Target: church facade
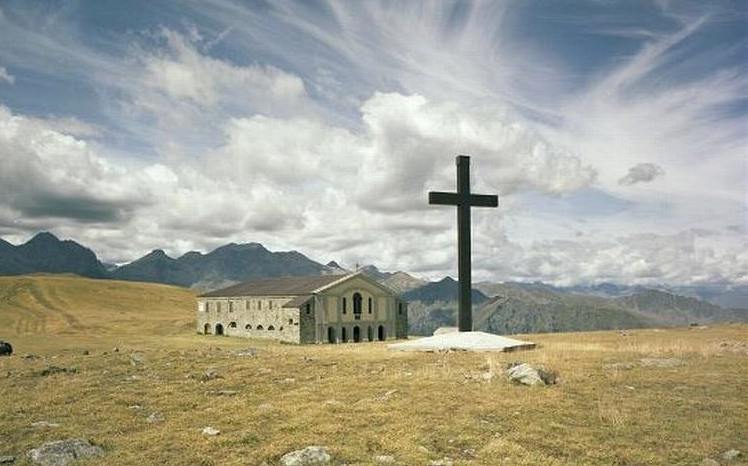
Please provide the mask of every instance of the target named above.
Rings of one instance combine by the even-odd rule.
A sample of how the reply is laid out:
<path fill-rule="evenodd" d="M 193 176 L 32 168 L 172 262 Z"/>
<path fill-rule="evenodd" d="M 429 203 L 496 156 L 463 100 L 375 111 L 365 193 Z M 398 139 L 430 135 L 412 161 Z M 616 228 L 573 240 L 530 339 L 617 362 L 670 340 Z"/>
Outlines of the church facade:
<path fill-rule="evenodd" d="M 202 334 L 225 335 L 252 338 L 265 338 L 291 343 L 334 343 L 378 341 L 406 338 L 408 326 L 407 303 L 399 298 L 396 293 L 362 273 L 353 274 L 274 278 L 252 281 L 209 292 L 198 297 L 197 320 L 197 331 Z"/>

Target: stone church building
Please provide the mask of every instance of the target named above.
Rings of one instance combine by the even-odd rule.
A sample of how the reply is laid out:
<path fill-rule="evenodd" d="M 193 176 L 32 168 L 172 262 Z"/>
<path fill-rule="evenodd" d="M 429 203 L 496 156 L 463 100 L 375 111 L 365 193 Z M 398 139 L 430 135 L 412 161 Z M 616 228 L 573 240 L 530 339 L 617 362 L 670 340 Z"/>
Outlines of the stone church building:
<path fill-rule="evenodd" d="M 360 272 L 346 275 L 332 275 L 263 279 L 239 284 L 206 293 L 198 297 L 197 321 L 197 333 L 255 338 L 268 338 L 291 343 L 334 343 L 376 341 L 406 338 L 408 326 L 407 303 L 399 299 L 396 293 Z"/>

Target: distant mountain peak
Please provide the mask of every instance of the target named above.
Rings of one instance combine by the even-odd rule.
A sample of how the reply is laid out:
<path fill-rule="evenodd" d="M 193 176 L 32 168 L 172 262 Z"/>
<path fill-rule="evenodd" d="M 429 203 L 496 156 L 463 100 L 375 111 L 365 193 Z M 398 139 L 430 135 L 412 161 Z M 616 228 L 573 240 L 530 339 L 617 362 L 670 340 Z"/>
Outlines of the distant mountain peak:
<path fill-rule="evenodd" d="M 342 268 L 336 261 L 332 260 L 325 264 L 329 267 L 342 269 Z"/>
<path fill-rule="evenodd" d="M 59 238 L 50 232 L 44 231 L 45 232 L 40 232 L 33 236 L 28 242 L 29 243 L 51 242 L 55 243 L 60 242 Z"/>

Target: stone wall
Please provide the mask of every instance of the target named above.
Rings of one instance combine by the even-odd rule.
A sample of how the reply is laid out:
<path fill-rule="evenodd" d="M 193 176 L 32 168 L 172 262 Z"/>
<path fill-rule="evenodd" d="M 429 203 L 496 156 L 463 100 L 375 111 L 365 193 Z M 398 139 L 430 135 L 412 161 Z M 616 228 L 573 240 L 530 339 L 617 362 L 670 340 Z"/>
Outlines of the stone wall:
<path fill-rule="evenodd" d="M 300 343 L 299 309 L 281 307 L 293 298 L 291 297 L 237 297 L 235 298 L 199 298 L 197 316 L 197 332 L 203 334 L 217 334 L 221 333 L 228 336 L 235 336 L 253 338 L 267 338 L 296 343 Z"/>

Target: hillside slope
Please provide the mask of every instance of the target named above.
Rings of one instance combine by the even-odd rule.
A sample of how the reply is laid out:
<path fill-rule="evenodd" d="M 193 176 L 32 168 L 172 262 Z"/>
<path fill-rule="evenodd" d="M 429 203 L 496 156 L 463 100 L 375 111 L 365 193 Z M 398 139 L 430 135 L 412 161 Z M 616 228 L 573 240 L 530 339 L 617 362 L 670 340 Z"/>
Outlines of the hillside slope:
<path fill-rule="evenodd" d="M 27 335 L 109 334 L 124 335 L 168 335 L 186 332 L 194 326 L 195 293 L 190 290 L 165 285 L 91 279 L 70 275 L 31 275 L 33 276 L 0 277 L 0 336 Z"/>

